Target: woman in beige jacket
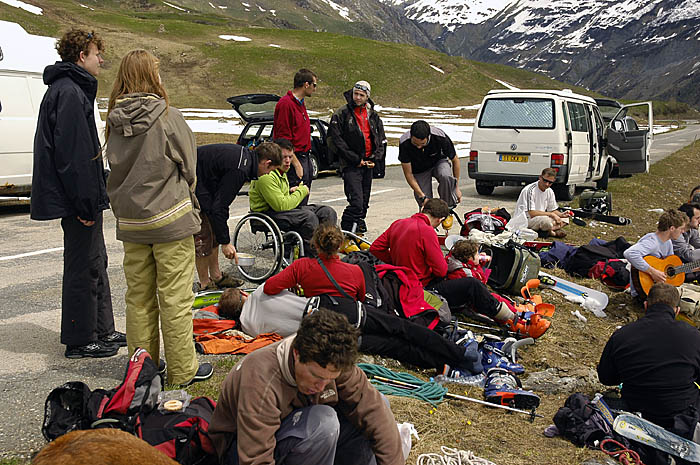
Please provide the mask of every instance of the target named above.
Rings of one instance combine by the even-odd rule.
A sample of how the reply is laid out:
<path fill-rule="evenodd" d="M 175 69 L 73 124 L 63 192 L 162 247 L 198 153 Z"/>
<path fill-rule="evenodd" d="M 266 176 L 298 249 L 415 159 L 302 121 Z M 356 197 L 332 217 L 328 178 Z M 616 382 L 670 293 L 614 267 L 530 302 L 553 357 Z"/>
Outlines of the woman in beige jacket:
<path fill-rule="evenodd" d="M 169 384 L 185 385 L 211 377 L 213 370 L 209 363 L 198 364 L 192 336 L 191 308 L 194 297 L 192 289 L 195 256 L 193 235 L 200 230 L 199 208 L 194 193 L 196 178 L 196 146 L 194 136 L 179 110 L 168 106 L 168 96 L 160 80 L 157 58 L 145 50 L 133 50 L 122 59 L 108 105 L 106 155 L 112 170 L 107 182 L 107 191 L 117 223 L 117 238 L 123 242 L 124 250 L 123 266 L 127 282 L 126 303 L 126 328 L 129 353 L 142 346 L 157 360 L 160 354 L 159 319 L 163 337 Z"/>

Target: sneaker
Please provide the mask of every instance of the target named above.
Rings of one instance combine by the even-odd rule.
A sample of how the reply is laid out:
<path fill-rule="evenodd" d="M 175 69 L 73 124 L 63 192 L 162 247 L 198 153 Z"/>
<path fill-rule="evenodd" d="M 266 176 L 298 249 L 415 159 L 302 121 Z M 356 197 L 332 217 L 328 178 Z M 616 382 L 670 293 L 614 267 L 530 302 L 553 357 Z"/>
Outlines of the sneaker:
<path fill-rule="evenodd" d="M 442 222 L 442 227 L 446 230 L 448 230 L 452 228 L 453 224 L 453 217 L 452 215 L 448 215 Z"/>
<path fill-rule="evenodd" d="M 214 282 L 215 286 L 220 289 L 223 288 L 236 288 L 240 287 L 244 284 L 243 280 L 236 278 L 226 273 L 222 273 L 222 277 Z"/>
<path fill-rule="evenodd" d="M 118 331 L 113 331 L 113 332 L 105 336 L 99 338 L 99 342 L 100 341 L 110 345 L 115 345 L 118 347 L 127 347 L 127 341 L 126 334 Z"/>
<path fill-rule="evenodd" d="M 489 370 L 486 376 L 486 384 L 484 390 L 484 398 L 489 402 L 521 409 L 532 409 L 538 407 L 540 403 L 540 397 L 530 391 L 523 390 L 519 379 L 513 374 L 504 369 L 496 368 Z"/>
<path fill-rule="evenodd" d="M 180 387 L 185 387 L 189 386 L 194 383 L 206 380 L 212 377 L 213 373 L 213 366 L 209 363 L 200 363 L 199 367 L 196 373 L 192 379 L 188 382 L 181 385 Z"/>
<path fill-rule="evenodd" d="M 354 241 L 346 238 L 341 246 L 340 252 L 347 254 L 354 252 L 360 251 L 360 249 Z"/>
<path fill-rule="evenodd" d="M 96 341 L 83 345 L 77 346 L 67 345 L 65 353 L 65 357 L 70 359 L 87 358 L 85 357 L 94 358 L 102 358 L 114 356 L 118 353 L 119 348 L 117 345 L 109 344 L 100 341 Z"/>

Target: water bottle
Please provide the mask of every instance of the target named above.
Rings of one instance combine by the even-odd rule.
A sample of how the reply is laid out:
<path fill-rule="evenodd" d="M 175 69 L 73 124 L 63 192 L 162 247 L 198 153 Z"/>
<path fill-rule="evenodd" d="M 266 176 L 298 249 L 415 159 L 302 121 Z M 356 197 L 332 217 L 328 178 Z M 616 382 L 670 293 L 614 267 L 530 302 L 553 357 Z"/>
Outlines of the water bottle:
<path fill-rule="evenodd" d="M 485 385 L 486 376 L 482 373 L 476 374 L 478 375 L 467 376 L 455 378 L 446 376 L 441 374 L 436 376 L 433 380 L 438 384 L 443 385 L 447 383 L 457 384 L 469 386 L 474 386 L 483 388 Z"/>

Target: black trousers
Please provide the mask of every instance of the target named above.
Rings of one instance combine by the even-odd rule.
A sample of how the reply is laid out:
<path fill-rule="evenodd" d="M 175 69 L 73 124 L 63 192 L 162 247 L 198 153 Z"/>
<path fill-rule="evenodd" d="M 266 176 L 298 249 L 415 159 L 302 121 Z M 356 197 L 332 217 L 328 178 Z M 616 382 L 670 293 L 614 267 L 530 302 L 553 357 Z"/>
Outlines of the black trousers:
<path fill-rule="evenodd" d="M 343 170 L 342 176 L 344 183 L 344 191 L 348 201 L 348 205 L 343 212 L 341 220 L 341 229 L 348 231 L 352 231 L 353 225 L 357 224 L 356 232 L 360 232 L 362 228 L 366 229 L 364 221 L 368 211 L 373 175 L 373 170 L 365 167 L 348 167 Z"/>
<path fill-rule="evenodd" d="M 62 217 L 61 224 L 64 234 L 64 260 L 62 296 L 61 343 L 67 345 L 85 345 L 114 331 L 114 323 L 109 280 L 107 272 L 108 261 L 103 234 L 103 216 L 101 211 L 96 217 L 94 226 L 86 227 L 75 217 Z"/>
<path fill-rule="evenodd" d="M 451 309 L 458 309 L 459 307 L 470 306 L 477 312 L 485 315 L 491 317 L 495 316 L 498 312 L 500 304 L 491 294 L 487 287 L 481 282 L 474 278 L 466 277 L 467 278 L 454 279 L 450 280 L 444 279 L 433 281 L 425 288 L 428 290 L 433 290 L 438 293 L 447 300 L 448 304 Z"/>
<path fill-rule="evenodd" d="M 403 363 L 408 363 L 423 368 L 436 368 L 441 369 L 445 363 L 460 367 L 465 365 L 464 353 L 465 349 L 442 337 L 436 332 L 397 316 L 372 309 L 367 309 L 365 323 L 362 329 L 360 344 L 360 351 L 393 358 Z"/>
<path fill-rule="evenodd" d="M 283 231 L 295 231 L 300 234 L 304 242 L 305 255 L 313 255 L 310 242 L 314 231 L 320 223 L 326 223 L 337 224 L 337 214 L 333 208 L 328 206 L 311 204 L 313 205 L 300 206 L 291 210 L 277 212 L 270 210 L 265 212 L 277 225 Z"/>
<path fill-rule="evenodd" d="M 298 153 L 296 155 L 303 169 L 302 179 L 298 177 L 293 165 L 287 172 L 287 177 L 289 182 L 290 188 L 300 184 L 301 180 L 311 191 L 311 185 L 313 180 L 312 171 L 312 165 L 310 157 L 308 154 L 302 155 Z M 311 194 L 309 193 L 300 204 L 300 206 L 304 206 L 308 204 L 308 201 Z"/>

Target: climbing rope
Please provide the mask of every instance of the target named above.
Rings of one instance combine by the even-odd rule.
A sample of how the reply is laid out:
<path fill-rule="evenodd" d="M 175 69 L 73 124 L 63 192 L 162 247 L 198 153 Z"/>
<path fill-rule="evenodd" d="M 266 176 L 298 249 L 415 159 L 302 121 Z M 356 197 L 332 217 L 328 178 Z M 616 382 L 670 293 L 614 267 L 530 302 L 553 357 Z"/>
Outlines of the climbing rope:
<path fill-rule="evenodd" d="M 627 448 L 619 442 L 613 439 L 604 439 L 600 444 L 600 449 L 608 455 L 616 459 L 621 463 L 625 465 L 644 465 L 639 455 L 636 451 Z M 606 447 L 609 443 L 616 449 L 613 449 Z"/>
<path fill-rule="evenodd" d="M 494 463 L 486 459 L 475 456 L 473 452 L 452 448 L 445 446 L 441 446 L 441 454 L 434 453 L 422 454 L 417 459 L 416 465 L 495 465 Z"/>
<path fill-rule="evenodd" d="M 388 395 L 416 398 L 425 401 L 435 407 L 442 401 L 448 389 L 434 382 L 427 382 L 408 373 L 402 372 L 394 372 L 384 367 L 378 365 L 362 363 L 357 366 L 363 370 L 379 392 Z M 381 381 L 374 378 L 378 376 L 390 381 Z M 407 383 L 414 386 L 406 386 Z"/>

